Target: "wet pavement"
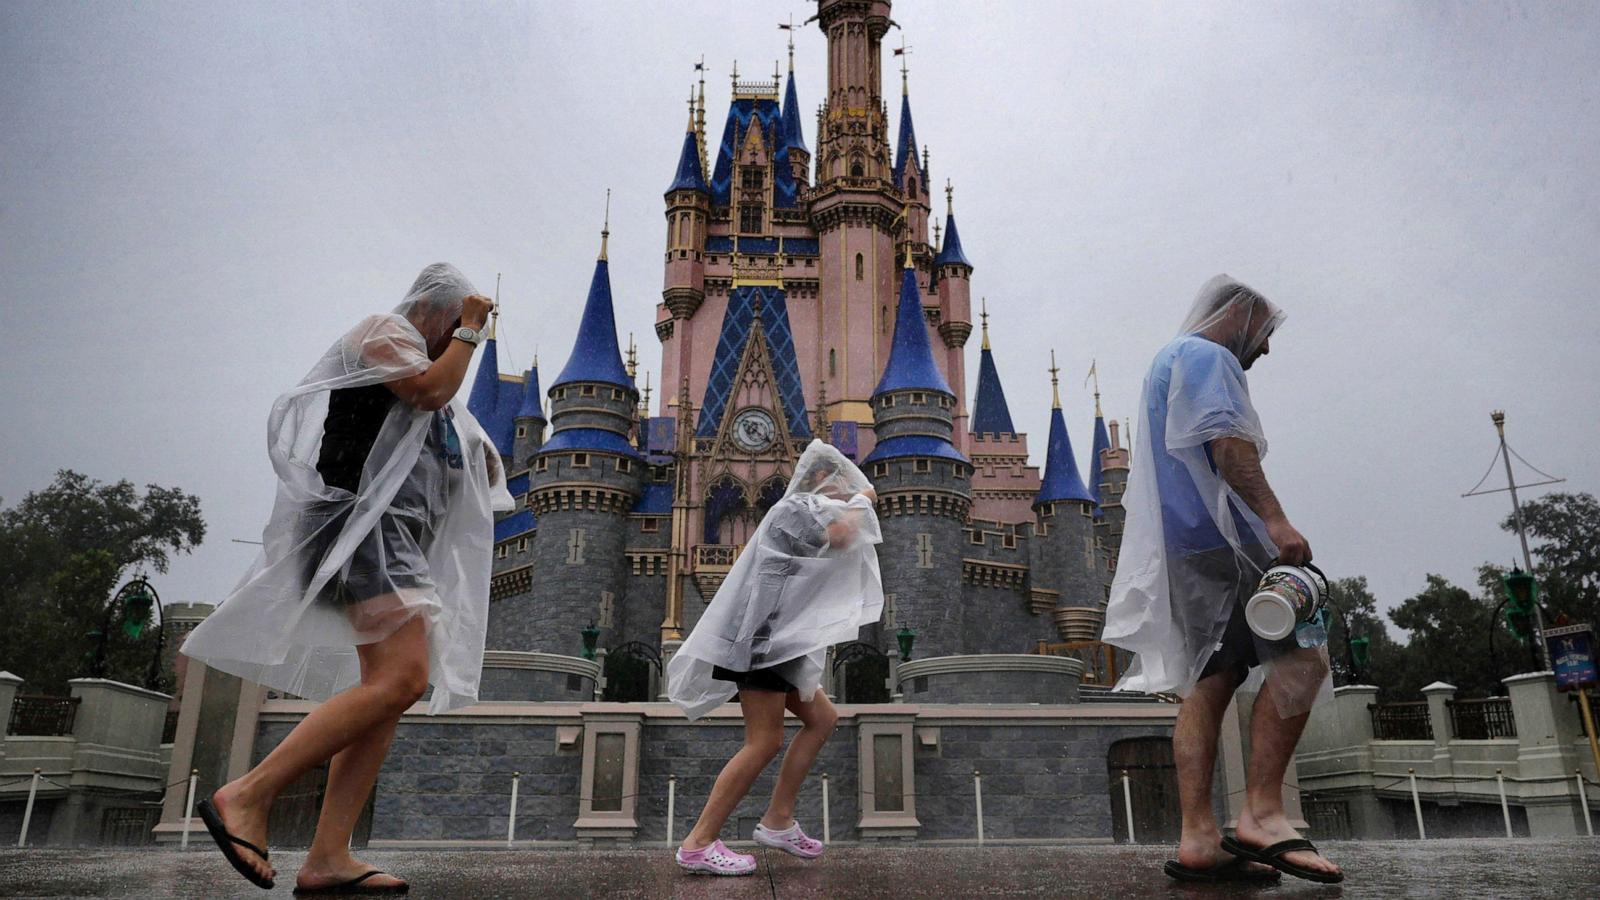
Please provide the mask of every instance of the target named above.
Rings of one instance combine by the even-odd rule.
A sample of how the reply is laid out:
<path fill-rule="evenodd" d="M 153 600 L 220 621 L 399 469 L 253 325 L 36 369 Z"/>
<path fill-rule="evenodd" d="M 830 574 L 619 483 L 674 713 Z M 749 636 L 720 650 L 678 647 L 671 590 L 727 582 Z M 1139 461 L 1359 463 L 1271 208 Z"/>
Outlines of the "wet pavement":
<path fill-rule="evenodd" d="M 699 898 L 903 898 L 1032 897 L 1173 898 L 1259 895 L 1272 898 L 1396 897 L 1545 898 L 1600 898 L 1600 839 L 1535 841 L 1526 839 L 1326 843 L 1324 850 L 1350 873 L 1343 885 L 1327 886 L 1286 878 L 1277 886 L 1263 889 L 1177 885 L 1159 869 L 1172 848 L 1095 845 L 835 847 L 822 859 L 811 863 L 760 848 L 761 869 L 753 877 L 729 878 L 684 875 L 677 870 L 668 850 L 388 850 L 367 852 L 363 858 L 411 879 L 411 897 L 477 900 L 538 897 Z M 288 896 L 300 854 L 288 851 L 273 853 L 283 879 L 273 892 L 260 891 L 239 878 L 213 850 L 0 850 L 0 897 L 162 897 L 211 898 Z"/>

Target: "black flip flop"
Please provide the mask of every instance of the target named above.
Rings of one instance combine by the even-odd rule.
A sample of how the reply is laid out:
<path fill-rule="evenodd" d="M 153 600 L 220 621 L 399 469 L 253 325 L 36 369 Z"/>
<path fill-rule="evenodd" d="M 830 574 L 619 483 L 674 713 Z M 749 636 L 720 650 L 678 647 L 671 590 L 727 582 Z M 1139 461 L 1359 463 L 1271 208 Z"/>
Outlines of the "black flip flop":
<path fill-rule="evenodd" d="M 241 847 L 254 853 L 264 862 L 270 859 L 267 851 L 228 832 L 221 816 L 209 799 L 201 799 L 196 805 L 196 809 L 211 836 L 229 863 L 242 875 L 257 887 L 271 890 L 275 884 L 273 879 L 260 875 L 240 854 L 237 848 Z"/>
<path fill-rule="evenodd" d="M 292 893 L 299 896 L 314 895 L 401 895 L 409 892 L 409 883 L 405 882 L 395 885 L 382 885 L 376 886 L 366 884 L 367 880 L 375 876 L 389 874 L 377 869 L 372 869 L 354 878 L 338 883 L 316 888 L 295 887 Z"/>
<path fill-rule="evenodd" d="M 1312 842 L 1302 838 L 1284 840 L 1263 848 L 1249 847 L 1233 837 L 1223 837 L 1222 848 L 1229 853 L 1270 866 L 1286 874 L 1309 881 L 1327 884 L 1341 883 L 1344 879 L 1343 872 L 1327 873 L 1301 867 L 1282 858 L 1287 852 L 1308 851 L 1321 855 Z"/>
<path fill-rule="evenodd" d="M 1282 875 L 1277 871 L 1260 871 L 1250 869 L 1242 857 L 1234 856 L 1228 861 L 1207 868 L 1199 869 L 1184 866 L 1176 860 L 1167 860 L 1163 869 L 1167 875 L 1178 881 L 1202 883 L 1245 883 L 1270 884 L 1278 882 Z"/>

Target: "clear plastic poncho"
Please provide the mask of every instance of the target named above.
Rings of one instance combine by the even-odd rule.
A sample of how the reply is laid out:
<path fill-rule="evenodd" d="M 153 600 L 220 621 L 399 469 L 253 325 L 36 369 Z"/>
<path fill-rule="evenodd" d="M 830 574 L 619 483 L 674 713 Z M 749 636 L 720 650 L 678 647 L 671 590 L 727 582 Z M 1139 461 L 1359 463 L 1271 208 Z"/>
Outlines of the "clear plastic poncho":
<path fill-rule="evenodd" d="M 1117 689 L 1189 694 L 1223 636 L 1235 605 L 1248 597 L 1277 553 L 1261 520 L 1229 486 L 1214 464 L 1208 442 L 1227 436 L 1252 442 L 1264 458 L 1268 442 L 1250 399 L 1245 374 L 1285 316 L 1278 307 L 1242 283 L 1221 274 L 1205 283 L 1176 338 L 1158 354 L 1144 383 L 1139 422 L 1125 496 L 1126 524 L 1106 613 L 1103 640 L 1137 655 Z M 1251 634 L 1260 663 L 1245 685 L 1269 692 L 1282 716 L 1298 716 L 1331 692 L 1326 647 L 1302 648 L 1291 638 L 1271 643 Z"/>
<path fill-rule="evenodd" d="M 809 702 L 820 687 L 828 646 L 857 639 L 860 627 L 880 620 L 884 600 L 875 546 L 883 540 L 872 502 L 863 492 L 871 486 L 864 474 L 836 448 L 814 439 L 799 459 L 784 497 L 768 511 L 692 632 L 667 665 L 668 697 L 694 719 L 734 697 L 736 684 L 713 678 L 715 666 L 738 672 L 773 668 Z"/>
<path fill-rule="evenodd" d="M 382 421 L 354 491 L 326 483 L 318 464 L 333 390 L 379 385 L 422 373 L 431 365 L 430 349 L 447 344 L 473 286 L 453 265 L 433 264 L 425 269 L 393 312 L 366 318 L 331 346 L 298 385 L 275 400 L 268 421 L 268 452 L 278 478 L 276 499 L 257 559 L 230 595 L 184 640 L 183 653 L 209 666 L 300 697 L 322 701 L 358 683 L 361 671 L 355 645 L 382 641 L 417 614 L 426 620 L 432 713 L 476 702 L 486 632 L 494 511 L 513 508 L 496 450 L 485 432 L 458 399 L 437 412 L 421 411 L 395 398 Z M 339 589 L 359 578 L 363 584 L 405 585 L 374 596 L 354 596 Z"/>

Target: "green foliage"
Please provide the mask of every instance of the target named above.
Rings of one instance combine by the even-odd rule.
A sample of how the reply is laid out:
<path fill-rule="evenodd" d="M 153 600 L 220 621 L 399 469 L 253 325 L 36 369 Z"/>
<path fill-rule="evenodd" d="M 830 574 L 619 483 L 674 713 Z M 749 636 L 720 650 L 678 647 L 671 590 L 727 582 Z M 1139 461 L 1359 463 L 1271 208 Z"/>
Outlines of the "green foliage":
<path fill-rule="evenodd" d="M 1364 576 L 1330 580 L 1328 602 L 1328 646 L 1335 685 L 1359 683 L 1385 685 L 1395 678 L 1404 664 L 1402 655 L 1403 647 L 1390 636 L 1377 609 L 1377 603 Z M 1363 666 L 1347 640 L 1345 628 L 1348 623 L 1350 638 L 1366 638 L 1368 661 Z"/>
<path fill-rule="evenodd" d="M 1600 503 L 1593 494 L 1556 492 L 1522 504 L 1522 513 L 1529 535 L 1541 603 L 1549 622 L 1564 613 L 1573 622 L 1600 623 Z M 1503 529 L 1515 533 L 1515 518 L 1508 515 L 1501 523 Z"/>
<path fill-rule="evenodd" d="M 1429 574 L 1426 588 L 1389 613 L 1393 622 L 1409 633 L 1401 658 L 1405 662 L 1382 687 L 1395 699 L 1415 699 L 1424 685 L 1440 680 L 1455 686 L 1462 697 L 1480 697 L 1500 693 L 1502 678 L 1530 669 L 1526 648 L 1508 634 L 1501 619 L 1493 616 L 1499 595 L 1480 598 L 1440 576 Z"/>
<path fill-rule="evenodd" d="M 86 674 L 113 592 L 132 571 L 166 572 L 172 554 L 190 552 L 203 541 L 205 529 L 198 498 L 176 489 L 149 485 L 142 496 L 127 480 L 106 484 L 70 470 L 61 470 L 48 488 L 27 494 L 17 506 L 0 510 L 0 622 L 0 659 L 5 669 L 26 679 L 28 691 L 65 693 L 67 680 Z M 154 650 L 154 636 L 148 628 L 130 637 L 128 621 L 116 618 L 109 624 L 107 677 L 139 684 Z"/>

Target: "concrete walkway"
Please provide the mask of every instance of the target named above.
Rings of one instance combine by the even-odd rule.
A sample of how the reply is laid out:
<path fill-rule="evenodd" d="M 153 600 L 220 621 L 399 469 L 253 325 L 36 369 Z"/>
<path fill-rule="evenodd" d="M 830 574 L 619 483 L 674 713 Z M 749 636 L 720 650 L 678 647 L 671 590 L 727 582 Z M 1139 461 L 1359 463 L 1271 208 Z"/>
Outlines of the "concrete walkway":
<path fill-rule="evenodd" d="M 921 846 L 906 848 L 836 847 L 821 861 L 809 863 L 771 851 L 763 851 L 761 871 L 744 879 L 681 875 L 666 850 L 591 851 L 373 851 L 364 858 L 411 878 L 411 897 L 474 900 L 540 897 L 699 898 L 901 898 L 1036 897 L 1132 898 L 1246 895 L 1249 889 L 1178 886 L 1159 871 L 1170 848 L 1091 845 L 1059 846 Z M 1600 838 L 1559 841 L 1454 840 L 1330 843 L 1324 848 L 1352 874 L 1342 886 L 1322 886 L 1285 877 L 1279 886 L 1259 892 L 1268 897 L 1347 897 L 1600 898 Z M 274 892 L 259 891 L 237 876 L 214 851 L 118 850 L 0 850 L 0 897 L 177 897 L 204 898 L 289 896 L 300 854 L 287 851 L 273 854 L 283 878 Z"/>

